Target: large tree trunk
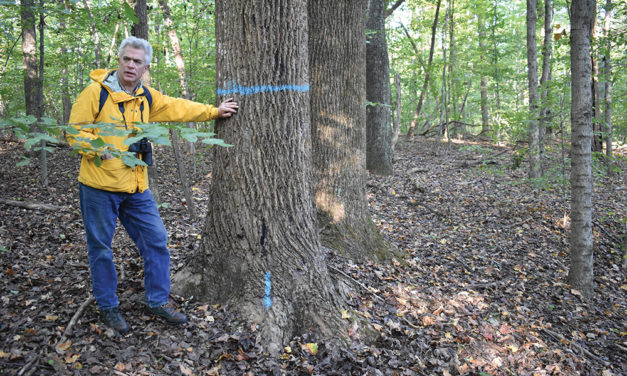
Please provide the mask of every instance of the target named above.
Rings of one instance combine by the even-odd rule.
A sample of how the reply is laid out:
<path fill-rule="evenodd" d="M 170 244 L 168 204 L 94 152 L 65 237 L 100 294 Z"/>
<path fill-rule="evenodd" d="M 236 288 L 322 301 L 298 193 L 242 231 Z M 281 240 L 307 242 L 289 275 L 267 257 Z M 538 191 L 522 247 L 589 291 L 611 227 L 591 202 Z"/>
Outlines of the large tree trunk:
<path fill-rule="evenodd" d="M 527 0 L 527 13 L 526 18 L 527 34 L 527 55 L 528 77 L 529 103 L 528 128 L 529 146 L 528 150 L 529 158 L 529 178 L 538 178 L 542 177 L 541 156 L 539 145 L 540 141 L 540 134 L 538 124 L 538 72 L 536 34 L 537 14 L 537 0 Z"/>
<path fill-rule="evenodd" d="M 366 110 L 366 71 L 365 10 L 366 0 L 351 0 L 339 2 L 334 0 L 309 1 L 308 13 L 309 19 L 309 62 L 311 82 L 310 102 L 311 106 L 311 125 L 313 140 L 313 158 L 315 169 L 315 197 L 323 244 L 357 260 L 368 258 L 381 258 L 386 256 L 387 248 L 371 220 L 366 193 L 366 130 L 365 126 Z"/>
<path fill-rule="evenodd" d="M 430 76 L 431 66 L 433 60 L 433 56 L 435 45 L 435 39 L 440 8 L 441 0 L 438 0 L 432 28 L 430 48 L 429 57 L 427 65 L 425 72 L 425 77 L 416 111 L 415 111 L 413 120 L 408 131 L 407 137 L 412 137 L 415 131 L 416 125 L 418 121 L 428 86 Z"/>
<path fill-rule="evenodd" d="M 216 135 L 232 144 L 234 148 L 215 148 L 214 165 L 208 212 L 200 250 L 174 278 L 175 291 L 186 292 L 215 303 L 227 304 L 249 322 L 259 324 L 258 339 L 270 352 L 276 354 L 295 335 L 311 329 L 325 337 L 338 336 L 344 325 L 339 315 L 343 304 L 328 274 L 324 256 L 320 249 L 313 197 L 308 62 L 307 5 L 305 0 L 252 1 L 218 0 L 216 4 L 216 63 L 218 94 L 222 97 L 233 97 L 240 103 L 240 111 L 232 119 L 216 121 Z"/>
<path fill-rule="evenodd" d="M 368 34 L 366 48 L 366 99 L 368 103 L 366 110 L 367 133 L 366 160 L 367 169 L 372 173 L 380 175 L 389 175 L 393 173 L 391 143 L 391 110 L 390 106 L 391 100 L 389 61 L 385 29 L 385 16 L 386 0 L 368 0 L 368 9 L 366 27 Z"/>
<path fill-rule="evenodd" d="M 595 5 L 593 0 L 574 0 L 572 4 L 571 31 L 571 94 L 572 98 L 571 107 L 572 138 L 571 143 L 571 187 L 572 191 L 571 206 L 571 216 L 570 251 L 571 263 L 568 276 L 568 281 L 586 296 L 591 297 L 593 290 L 593 245 L 592 222 L 592 185 L 591 162 L 592 120 L 591 65 L 590 44 L 592 19 L 595 15 Z"/>
<path fill-rule="evenodd" d="M 25 96 L 26 114 L 40 118 L 43 114 L 43 97 L 38 72 L 37 56 L 36 51 L 37 50 L 34 8 L 34 0 L 21 0 L 21 16 L 22 38 L 22 46 L 24 73 L 24 88 Z"/>

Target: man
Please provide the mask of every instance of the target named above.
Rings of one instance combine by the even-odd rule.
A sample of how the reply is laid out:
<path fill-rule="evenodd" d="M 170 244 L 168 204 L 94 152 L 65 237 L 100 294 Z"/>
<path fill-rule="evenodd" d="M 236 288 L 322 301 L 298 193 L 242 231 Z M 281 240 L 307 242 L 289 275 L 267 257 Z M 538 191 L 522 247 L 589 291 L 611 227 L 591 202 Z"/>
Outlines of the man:
<path fill-rule="evenodd" d="M 123 334 L 131 329 L 118 310 L 119 301 L 116 294 L 117 278 L 111 244 L 118 218 L 137 246 L 144 262 L 145 299 L 148 313 L 164 318 L 167 323 L 175 325 L 185 323 L 188 319 L 168 301 L 170 290 L 170 255 L 167 246 L 167 233 L 159 214 L 156 203 L 148 187 L 147 169 L 142 166 L 131 167 L 124 164 L 121 158 L 115 157 L 107 150 L 82 152 L 79 180 L 80 204 L 86 236 L 93 294 L 100 310 L 104 324 Z M 110 71 L 102 69 L 95 70 L 89 75 L 94 81 L 80 93 L 72 108 L 69 122 L 80 132 L 76 135 L 68 135 L 68 141 L 75 147 L 84 148 L 89 145 L 88 141 L 99 137 L 119 151 L 128 151 L 130 147 L 124 144 L 124 137 L 102 133 L 101 129 L 84 126 L 101 122 L 114 123 L 129 129 L 142 122 L 196 122 L 229 117 L 237 111 L 238 105 L 229 98 L 217 107 L 166 96 L 151 88 L 142 85 L 141 77 L 148 68 L 152 57 L 152 47 L 146 40 L 130 37 L 122 41 L 118 55 L 119 69 Z"/>

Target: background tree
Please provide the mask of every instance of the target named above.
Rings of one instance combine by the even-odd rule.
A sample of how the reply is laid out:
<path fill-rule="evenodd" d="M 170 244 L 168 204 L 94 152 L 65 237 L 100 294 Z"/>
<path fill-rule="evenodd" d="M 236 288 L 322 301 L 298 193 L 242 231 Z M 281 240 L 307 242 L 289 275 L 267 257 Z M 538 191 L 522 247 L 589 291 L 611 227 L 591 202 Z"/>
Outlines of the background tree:
<path fill-rule="evenodd" d="M 391 118 L 391 98 L 389 62 L 385 28 L 385 22 L 386 0 L 368 0 L 368 4 L 366 28 L 367 37 L 366 48 L 366 98 L 367 102 L 366 117 L 367 127 L 366 140 L 367 144 L 366 151 L 366 166 L 370 172 L 381 175 L 388 175 L 392 173 L 391 128 L 390 124 Z"/>
<path fill-rule="evenodd" d="M 41 118 L 43 115 L 43 90 L 40 79 L 38 69 L 36 33 L 35 6 L 34 1 L 30 0 L 21 0 L 22 47 L 24 74 L 23 80 L 24 84 L 24 95 L 26 107 L 26 114 Z"/>
<path fill-rule="evenodd" d="M 366 81 L 365 0 L 353 0 L 342 2 L 327 0 L 310 1 L 308 5 L 309 27 L 309 62 L 311 82 L 310 100 L 311 106 L 311 127 L 313 139 L 313 158 L 315 169 L 315 197 L 322 240 L 325 245 L 358 260 L 368 257 L 385 258 L 387 251 L 386 246 L 371 220 L 366 193 Z"/>
<path fill-rule="evenodd" d="M 408 131 L 408 137 L 412 137 L 418 120 L 425 96 L 429 82 L 430 75 L 431 69 L 431 64 L 433 60 L 433 54 L 435 46 L 435 39 L 440 10 L 441 0 L 438 0 L 436 6 L 435 15 L 433 19 L 433 24 L 431 28 L 431 42 L 429 52 L 429 57 L 427 65 L 425 71 L 425 77 L 421 92 L 419 101 L 414 114 L 414 119 L 412 122 Z"/>
<path fill-rule="evenodd" d="M 592 135 L 592 108 L 590 44 L 592 24 L 596 9 L 594 0 L 574 0 L 572 4 L 571 29 L 570 43 L 571 47 L 571 66 L 572 88 L 571 121 L 572 125 L 571 148 L 571 187 L 572 191 L 571 206 L 571 238 L 570 251 L 571 263 L 568 275 L 569 282 L 589 298 L 593 292 L 593 276 L 592 195 L 591 149 Z"/>
<path fill-rule="evenodd" d="M 324 256 L 320 251 L 313 199 L 308 61 L 307 5 L 304 0 L 275 2 L 220 0 L 216 2 L 216 33 L 218 94 L 224 98 L 233 96 L 240 104 L 240 112 L 232 119 L 216 123 L 216 135 L 232 144 L 233 148 L 219 148 L 214 151 L 214 166 L 208 212 L 199 253 L 174 279 L 177 289 L 216 303 L 227 303 L 247 321 L 260 324 L 259 339 L 271 353 L 278 353 L 290 338 L 309 329 L 329 337 L 336 336 L 343 325 L 339 316 L 342 303 L 328 274 Z"/>
<path fill-rule="evenodd" d="M 528 151 L 529 159 L 529 178 L 538 178 L 542 176 L 542 172 L 540 146 L 540 133 L 538 123 L 538 74 L 537 51 L 536 29 L 537 25 L 537 0 L 526 0 L 527 8 L 526 22 L 527 35 L 527 59 L 529 102 L 529 115 L 528 119 L 529 139 L 529 147 Z"/>

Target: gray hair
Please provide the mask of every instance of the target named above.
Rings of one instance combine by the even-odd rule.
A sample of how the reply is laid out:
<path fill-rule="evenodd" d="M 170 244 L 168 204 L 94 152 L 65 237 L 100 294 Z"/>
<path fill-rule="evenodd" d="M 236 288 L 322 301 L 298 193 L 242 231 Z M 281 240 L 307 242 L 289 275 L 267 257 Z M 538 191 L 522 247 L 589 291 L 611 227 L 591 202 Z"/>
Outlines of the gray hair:
<path fill-rule="evenodd" d="M 118 56 L 121 57 L 124 49 L 129 46 L 133 48 L 142 49 L 145 51 L 146 57 L 146 65 L 149 65 L 152 59 L 153 51 L 151 44 L 146 40 L 132 36 L 124 39 L 121 43 L 119 49 Z"/>

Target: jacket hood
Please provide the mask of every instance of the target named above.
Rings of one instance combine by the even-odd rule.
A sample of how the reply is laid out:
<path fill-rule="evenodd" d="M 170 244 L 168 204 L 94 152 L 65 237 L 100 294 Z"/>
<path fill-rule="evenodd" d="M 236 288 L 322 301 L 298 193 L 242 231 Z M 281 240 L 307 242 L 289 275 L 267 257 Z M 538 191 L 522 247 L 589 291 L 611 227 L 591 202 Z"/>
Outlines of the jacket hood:
<path fill-rule="evenodd" d="M 140 81 L 139 87 L 136 91 L 134 96 L 125 92 L 120 85 L 117 79 L 117 70 L 97 69 L 91 72 L 89 76 L 94 81 L 98 83 L 108 91 L 114 103 L 118 103 L 132 100 L 136 96 L 141 96 L 144 92 L 144 87 Z"/>

